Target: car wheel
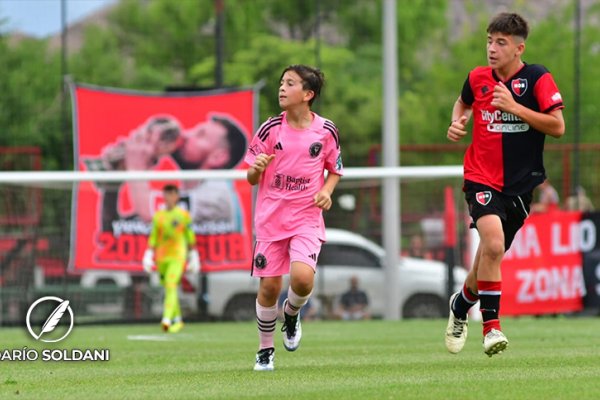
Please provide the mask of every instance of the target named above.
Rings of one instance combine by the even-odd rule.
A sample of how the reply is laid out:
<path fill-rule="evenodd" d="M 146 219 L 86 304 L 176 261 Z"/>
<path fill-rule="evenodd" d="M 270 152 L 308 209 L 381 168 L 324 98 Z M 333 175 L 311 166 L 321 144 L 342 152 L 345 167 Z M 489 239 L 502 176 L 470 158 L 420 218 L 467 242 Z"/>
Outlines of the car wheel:
<path fill-rule="evenodd" d="M 236 295 L 228 302 L 224 312 L 223 319 L 230 321 L 250 321 L 256 319 L 256 295 L 244 294 L 242 295 Z"/>
<path fill-rule="evenodd" d="M 412 297 L 405 303 L 403 310 L 403 318 L 441 318 L 445 316 L 445 311 L 444 304 L 440 298 L 434 295 L 419 294 Z"/>

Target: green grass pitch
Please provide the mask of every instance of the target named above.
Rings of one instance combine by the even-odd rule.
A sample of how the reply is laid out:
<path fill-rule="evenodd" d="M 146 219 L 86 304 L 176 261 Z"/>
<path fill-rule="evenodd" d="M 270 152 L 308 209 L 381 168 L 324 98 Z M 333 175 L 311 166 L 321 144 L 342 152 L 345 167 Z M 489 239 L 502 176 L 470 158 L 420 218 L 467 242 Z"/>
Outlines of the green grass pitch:
<path fill-rule="evenodd" d="M 0 399 L 189 399 L 396 399 L 595 399 L 600 398 L 600 318 L 503 318 L 503 328 L 510 342 L 508 350 L 501 355 L 488 358 L 482 351 L 480 322 L 472 322 L 466 348 L 458 355 L 448 354 L 442 342 L 446 320 L 378 321 L 354 322 L 307 322 L 303 324 L 304 336 L 300 348 L 294 353 L 285 352 L 281 342 L 281 332 L 277 328 L 275 372 L 254 372 L 252 368 L 258 341 L 255 323 L 189 323 L 179 334 L 162 334 L 158 325 L 76 326 L 68 338 L 54 345 L 35 343 L 24 328 L 0 328 L 0 350 L 27 347 L 41 350 L 46 348 L 69 349 L 110 348 L 110 362 L 88 362 L 0 361 Z"/>

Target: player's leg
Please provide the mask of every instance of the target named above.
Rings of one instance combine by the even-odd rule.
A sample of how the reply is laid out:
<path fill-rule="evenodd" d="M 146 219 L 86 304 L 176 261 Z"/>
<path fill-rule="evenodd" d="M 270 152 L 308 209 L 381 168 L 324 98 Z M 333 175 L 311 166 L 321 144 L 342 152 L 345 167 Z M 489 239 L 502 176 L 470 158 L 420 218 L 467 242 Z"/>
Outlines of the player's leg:
<path fill-rule="evenodd" d="M 477 292 L 477 270 L 481 252 L 479 246 L 473 264 L 473 265 L 466 278 L 461 291 L 455 293 L 450 297 L 449 304 L 449 316 L 445 336 L 445 343 L 448 351 L 455 354 L 461 351 L 465 344 L 468 334 L 468 311 L 479 299 Z"/>
<path fill-rule="evenodd" d="M 259 339 L 259 345 L 254 370 L 259 371 L 269 371 L 274 369 L 274 336 L 277 319 L 277 302 L 282 285 L 282 275 L 289 271 L 289 259 L 285 250 L 287 243 L 273 242 L 257 242 L 254 251 L 252 275 L 260 278 L 259 288 L 256 301 L 256 314 Z"/>
<path fill-rule="evenodd" d="M 163 321 L 167 319 L 172 322 L 168 328 L 168 332 L 179 331 L 182 326 L 180 306 L 178 295 L 178 288 L 183 271 L 183 262 L 178 260 L 171 260 L 166 265 L 164 277 L 165 297 L 163 311 Z"/>
<path fill-rule="evenodd" d="M 177 265 L 174 265 L 174 271 L 173 275 L 177 280 L 175 287 L 175 296 L 176 300 L 174 309 L 173 310 L 171 327 L 169 329 L 169 333 L 176 333 L 182 330 L 184 325 L 182 317 L 180 302 L 179 297 L 179 291 L 178 289 L 180 285 L 183 273 L 185 266 L 183 262 L 182 262 Z"/>
<path fill-rule="evenodd" d="M 477 226 L 481 241 L 480 246 L 481 251 L 477 274 L 477 284 L 483 323 L 484 345 L 484 352 L 490 356 L 501 352 L 508 346 L 508 341 L 502 332 L 499 317 L 501 290 L 501 263 L 505 250 L 505 241 L 502 221 L 499 216 L 489 214 L 478 219 Z"/>
<path fill-rule="evenodd" d="M 167 332 L 170 327 L 172 322 L 170 316 L 171 315 L 167 312 L 166 305 L 167 296 L 166 285 L 166 275 L 168 263 L 163 261 L 156 263 L 157 271 L 159 275 L 159 281 L 164 290 L 163 306 L 163 310 L 161 322 L 161 327 L 163 331 Z"/>
<path fill-rule="evenodd" d="M 306 305 L 312 293 L 317 260 L 322 242 L 315 237 L 301 236 L 295 236 L 290 241 L 290 257 L 291 263 L 290 278 L 290 282 L 287 299 L 283 302 L 284 314 L 284 325 L 282 326 L 284 347 L 289 351 L 295 351 L 299 346 L 302 335 L 302 331 L 299 313 L 303 306 Z"/>

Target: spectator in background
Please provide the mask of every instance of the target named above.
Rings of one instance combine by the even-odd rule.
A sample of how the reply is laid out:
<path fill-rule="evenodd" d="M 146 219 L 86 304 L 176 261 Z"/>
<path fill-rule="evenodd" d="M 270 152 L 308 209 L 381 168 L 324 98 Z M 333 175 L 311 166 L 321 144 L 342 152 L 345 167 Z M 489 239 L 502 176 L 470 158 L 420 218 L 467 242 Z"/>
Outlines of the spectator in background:
<path fill-rule="evenodd" d="M 410 242 L 409 250 L 407 255 L 410 257 L 428 259 L 433 259 L 432 253 L 428 250 L 426 248 L 423 237 L 419 234 L 416 234 L 411 237 Z"/>
<path fill-rule="evenodd" d="M 570 211 L 576 211 L 589 212 L 594 211 L 594 207 L 589 197 L 587 197 L 585 189 L 581 186 L 577 186 L 575 190 L 575 194 L 568 197 L 565 203 L 565 208 Z"/>
<path fill-rule="evenodd" d="M 538 187 L 539 193 L 538 202 L 533 203 L 531 207 L 531 212 L 545 212 L 553 210 L 558 208 L 560 203 L 558 192 L 556 190 L 549 181 L 549 179 L 545 179 Z"/>
<path fill-rule="evenodd" d="M 359 282 L 357 277 L 353 276 L 350 280 L 350 286 L 349 290 L 343 293 L 340 300 L 340 309 L 337 316 L 344 320 L 357 320 L 370 319 L 370 314 L 368 310 L 369 302 L 366 292 L 359 288 Z"/>

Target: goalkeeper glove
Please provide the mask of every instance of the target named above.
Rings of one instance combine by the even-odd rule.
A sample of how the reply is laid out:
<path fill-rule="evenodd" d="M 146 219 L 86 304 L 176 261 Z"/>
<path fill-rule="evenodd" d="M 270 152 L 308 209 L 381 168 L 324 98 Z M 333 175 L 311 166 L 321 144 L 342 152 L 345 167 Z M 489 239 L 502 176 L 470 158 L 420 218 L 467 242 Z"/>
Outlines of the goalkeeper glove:
<path fill-rule="evenodd" d="M 194 273 L 198 273 L 200 270 L 201 264 L 199 254 L 197 250 L 193 249 L 188 252 L 188 261 L 187 270 L 190 272 Z"/>
<path fill-rule="evenodd" d="M 154 255 L 154 251 L 151 249 L 147 249 L 144 254 L 142 262 L 143 268 L 145 272 L 150 273 L 152 272 L 152 268 L 154 264 L 154 260 L 153 259 Z"/>

